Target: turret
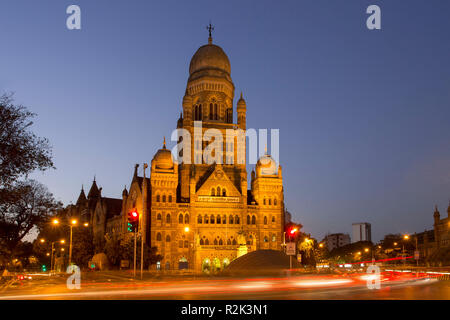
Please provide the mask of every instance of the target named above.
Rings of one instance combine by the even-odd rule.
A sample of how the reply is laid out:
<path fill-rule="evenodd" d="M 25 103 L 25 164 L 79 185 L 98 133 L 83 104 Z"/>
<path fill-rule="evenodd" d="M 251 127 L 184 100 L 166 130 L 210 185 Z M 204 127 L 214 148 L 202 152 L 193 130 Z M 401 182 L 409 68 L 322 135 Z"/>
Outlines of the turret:
<path fill-rule="evenodd" d="M 244 99 L 243 100 L 242 91 L 241 93 L 239 101 L 238 99 L 237 108 L 237 122 L 240 129 L 245 130 L 246 128 L 246 103 Z"/>

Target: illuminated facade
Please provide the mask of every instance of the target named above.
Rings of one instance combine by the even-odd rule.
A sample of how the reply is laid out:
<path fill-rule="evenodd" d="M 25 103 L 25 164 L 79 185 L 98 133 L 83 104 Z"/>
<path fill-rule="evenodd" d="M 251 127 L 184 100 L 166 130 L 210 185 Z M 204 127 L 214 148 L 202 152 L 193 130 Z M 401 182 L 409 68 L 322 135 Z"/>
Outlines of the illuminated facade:
<path fill-rule="evenodd" d="M 120 213 L 109 213 L 108 205 L 117 209 L 115 201 L 98 201 L 90 217 L 96 237 L 104 237 L 105 233 L 120 229 L 121 236 L 127 235 L 127 213 L 135 209 L 141 214 L 141 224 L 146 226 L 146 244 L 157 247 L 163 258 L 158 267 L 162 269 L 192 269 L 196 271 L 212 272 L 220 270 L 238 256 L 259 249 L 270 249 L 281 250 L 284 227 L 284 202 L 281 166 L 277 166 L 274 160 L 267 153 L 259 159 L 251 175 L 251 185 L 248 189 L 246 163 L 238 158 L 239 153 L 246 155 L 245 144 L 238 143 L 236 136 L 232 141 L 223 139 L 223 158 L 211 164 L 202 155 L 210 143 L 193 139 L 182 147 L 183 156 L 190 155 L 193 163 L 179 163 L 174 160 L 164 141 L 162 148 L 156 152 L 151 162 L 149 177 L 139 176 L 137 164 L 129 190 L 124 189 Z M 237 123 L 233 122 L 233 102 L 235 90 L 231 77 L 231 69 L 229 59 L 223 50 L 212 42 L 211 36 L 208 44 L 200 47 L 191 59 L 186 90 L 182 103 L 182 113 L 177 122 L 177 128 L 186 130 L 194 137 L 194 124 L 201 124 L 202 135 L 209 129 L 216 129 L 226 137 L 226 131 L 246 130 L 246 103 L 241 94 L 237 104 Z"/>

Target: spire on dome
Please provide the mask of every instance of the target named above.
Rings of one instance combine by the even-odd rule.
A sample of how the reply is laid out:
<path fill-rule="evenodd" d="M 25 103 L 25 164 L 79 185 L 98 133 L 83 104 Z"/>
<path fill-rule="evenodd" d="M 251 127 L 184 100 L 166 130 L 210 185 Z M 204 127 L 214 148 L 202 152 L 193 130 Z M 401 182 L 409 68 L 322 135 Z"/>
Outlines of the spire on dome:
<path fill-rule="evenodd" d="M 164 135 L 163 144 L 163 149 L 166 149 L 166 142 L 165 137 Z"/>
<path fill-rule="evenodd" d="M 212 32 L 214 29 L 214 28 L 211 23 L 211 21 L 208 26 L 205 28 L 209 31 L 208 44 L 212 44 Z"/>

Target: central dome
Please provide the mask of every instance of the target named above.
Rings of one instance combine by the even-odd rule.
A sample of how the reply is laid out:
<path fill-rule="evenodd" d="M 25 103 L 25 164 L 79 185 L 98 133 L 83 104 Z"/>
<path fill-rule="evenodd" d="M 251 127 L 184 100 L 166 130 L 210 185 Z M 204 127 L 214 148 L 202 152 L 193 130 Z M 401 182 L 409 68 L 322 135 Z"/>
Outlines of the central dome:
<path fill-rule="evenodd" d="M 189 71 L 190 75 L 198 71 L 209 69 L 217 69 L 226 72 L 229 76 L 231 72 L 231 68 L 229 60 L 222 48 L 211 43 L 210 44 L 204 45 L 199 48 L 193 56 L 190 63 Z"/>

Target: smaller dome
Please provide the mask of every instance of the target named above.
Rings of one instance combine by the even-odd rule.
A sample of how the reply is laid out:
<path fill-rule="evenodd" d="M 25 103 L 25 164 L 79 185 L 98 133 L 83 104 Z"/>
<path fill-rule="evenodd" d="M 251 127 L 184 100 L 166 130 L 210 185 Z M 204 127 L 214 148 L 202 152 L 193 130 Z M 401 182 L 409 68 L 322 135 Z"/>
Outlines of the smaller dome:
<path fill-rule="evenodd" d="M 237 103 L 237 107 L 238 109 L 242 108 L 246 108 L 246 103 L 244 99 L 243 98 L 242 91 L 240 97 L 240 98 Z"/>
<path fill-rule="evenodd" d="M 154 157 L 152 161 L 155 161 L 155 164 L 156 168 L 161 169 L 173 169 L 174 165 L 172 154 L 170 150 L 166 149 L 165 139 L 164 137 L 164 141 L 163 148 L 158 150 Z"/>
<path fill-rule="evenodd" d="M 275 160 L 269 155 L 267 153 L 261 157 L 260 158 L 257 162 L 256 167 L 261 169 L 261 174 L 264 175 L 276 175 L 277 173 L 277 168 Z"/>

